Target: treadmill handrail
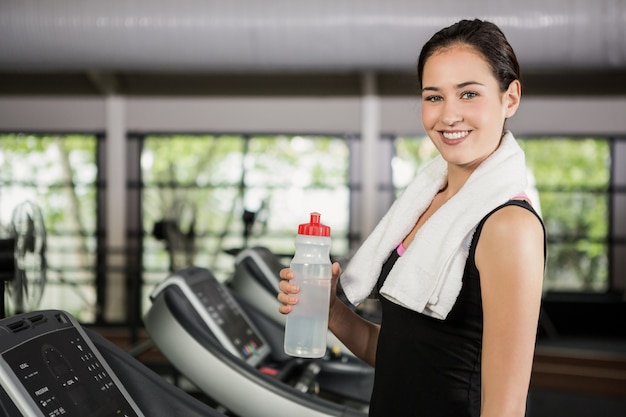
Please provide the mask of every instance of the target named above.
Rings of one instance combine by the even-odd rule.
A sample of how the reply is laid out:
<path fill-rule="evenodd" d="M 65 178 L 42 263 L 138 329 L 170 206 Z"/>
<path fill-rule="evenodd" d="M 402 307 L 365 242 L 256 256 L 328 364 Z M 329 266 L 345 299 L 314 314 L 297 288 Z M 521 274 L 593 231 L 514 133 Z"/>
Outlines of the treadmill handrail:
<path fill-rule="evenodd" d="M 238 254 L 235 261 L 236 265 L 241 265 L 249 270 L 253 278 L 263 287 L 276 297 L 280 291 L 279 286 L 278 271 L 271 271 L 267 263 L 262 261 L 259 251 L 263 251 L 270 256 L 271 252 L 266 247 L 256 247 L 252 249 L 246 249 Z M 271 281 L 264 277 L 275 276 L 277 280 Z M 275 261 L 274 267 L 284 266 L 276 260 Z M 250 258 L 257 260 L 254 263 Z"/>

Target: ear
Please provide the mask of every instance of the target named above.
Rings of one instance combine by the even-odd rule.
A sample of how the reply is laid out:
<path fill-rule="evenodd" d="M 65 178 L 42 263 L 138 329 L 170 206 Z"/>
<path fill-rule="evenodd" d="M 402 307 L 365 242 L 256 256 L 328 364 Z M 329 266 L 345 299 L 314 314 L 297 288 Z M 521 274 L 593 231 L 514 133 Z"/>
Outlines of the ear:
<path fill-rule="evenodd" d="M 519 80 L 513 80 L 510 84 L 507 90 L 503 96 L 503 103 L 505 106 L 505 117 L 508 118 L 512 117 L 516 112 L 519 106 L 521 98 L 521 84 Z"/>

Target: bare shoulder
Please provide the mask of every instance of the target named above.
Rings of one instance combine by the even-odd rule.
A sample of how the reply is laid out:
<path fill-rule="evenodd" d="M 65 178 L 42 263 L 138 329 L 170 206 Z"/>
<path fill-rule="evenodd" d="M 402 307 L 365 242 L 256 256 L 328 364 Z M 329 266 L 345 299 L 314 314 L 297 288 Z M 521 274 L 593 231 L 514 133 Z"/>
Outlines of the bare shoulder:
<path fill-rule="evenodd" d="M 528 261 L 528 256 L 539 256 L 543 259 L 544 242 L 545 238 L 544 229 L 540 220 L 535 214 L 526 208 L 515 205 L 511 205 L 502 208 L 491 215 L 485 222 L 479 238 L 476 255 L 477 266 L 483 261 L 492 261 L 494 257 L 506 258 L 510 263 L 517 259 L 521 262 Z"/>
<path fill-rule="evenodd" d="M 481 236 L 484 235 L 492 236 L 499 239 L 506 239 L 511 238 L 518 239 L 523 236 L 531 237 L 538 234 L 543 240 L 544 230 L 542 224 L 536 214 L 526 208 L 515 205 L 509 205 L 498 210 L 491 215 L 485 222 Z"/>

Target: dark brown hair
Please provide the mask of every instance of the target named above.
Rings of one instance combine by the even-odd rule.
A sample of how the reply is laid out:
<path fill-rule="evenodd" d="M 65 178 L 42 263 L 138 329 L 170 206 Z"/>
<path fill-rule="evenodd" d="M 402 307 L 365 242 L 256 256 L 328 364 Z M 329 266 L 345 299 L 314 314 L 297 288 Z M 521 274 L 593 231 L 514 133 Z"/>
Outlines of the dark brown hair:
<path fill-rule="evenodd" d="M 459 44 L 465 44 L 471 46 L 483 56 L 490 66 L 495 77 L 498 81 L 501 91 L 506 91 L 512 81 L 520 79 L 520 70 L 518 61 L 512 47 L 499 27 L 493 23 L 486 21 L 476 19 L 472 20 L 462 20 L 437 32 L 430 39 L 423 47 L 420 54 L 417 67 L 419 84 L 422 85 L 422 81 L 424 66 L 428 58 L 443 48 Z"/>

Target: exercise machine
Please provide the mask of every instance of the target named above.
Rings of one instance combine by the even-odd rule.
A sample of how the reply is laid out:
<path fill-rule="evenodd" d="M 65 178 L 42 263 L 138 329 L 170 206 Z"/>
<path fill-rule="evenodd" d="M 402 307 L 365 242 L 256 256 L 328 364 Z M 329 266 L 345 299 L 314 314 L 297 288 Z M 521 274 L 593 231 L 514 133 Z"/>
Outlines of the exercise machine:
<path fill-rule="evenodd" d="M 59 310 L 43 310 L 20 314 L 0 320 L 0 415 L 8 417 L 160 417 L 224 417 L 222 414 L 171 384 L 127 353 L 94 331 L 83 327 L 67 312 Z"/>
<path fill-rule="evenodd" d="M 144 324 L 152 340 L 173 366 L 209 397 L 229 411 L 241 417 L 328 417 L 332 416 L 355 417 L 366 417 L 373 378 L 373 369 L 364 366 L 353 357 L 327 355 L 320 359 L 295 358 L 285 355 L 282 348 L 284 329 L 274 319 L 237 297 L 206 268 L 192 266 L 173 273 L 154 289 L 151 295 L 152 305 L 144 317 Z"/>

